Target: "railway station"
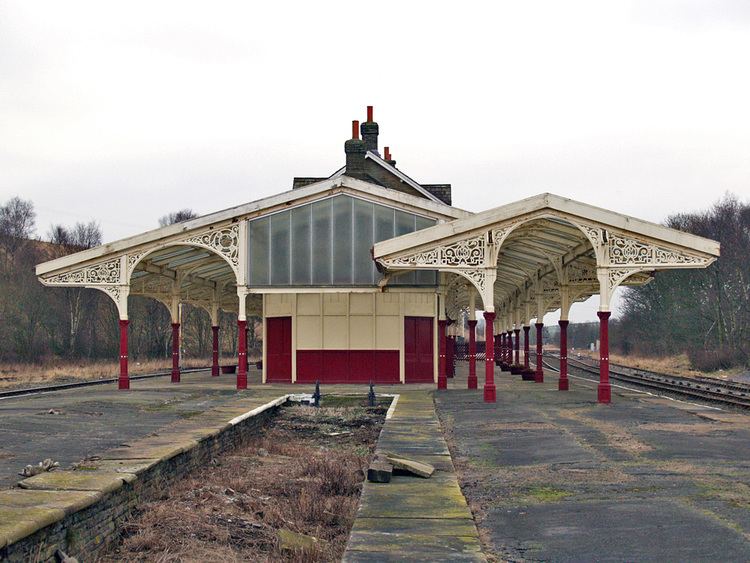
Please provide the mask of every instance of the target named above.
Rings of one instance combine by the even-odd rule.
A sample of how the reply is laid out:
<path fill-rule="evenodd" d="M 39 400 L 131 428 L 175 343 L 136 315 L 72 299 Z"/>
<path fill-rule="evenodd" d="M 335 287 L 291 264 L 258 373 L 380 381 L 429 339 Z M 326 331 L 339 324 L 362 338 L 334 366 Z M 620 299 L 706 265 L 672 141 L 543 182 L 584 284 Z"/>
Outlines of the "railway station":
<path fill-rule="evenodd" d="M 610 403 L 608 327 L 612 294 L 618 287 L 647 284 L 658 270 L 707 267 L 720 255 L 717 242 L 548 193 L 513 202 L 504 201 L 501 184 L 486 189 L 498 194 L 498 206 L 475 214 L 452 206 L 450 183 L 418 183 L 398 167 L 389 146 L 380 151 L 379 126 L 369 105 L 365 122 L 353 121 L 351 137 L 344 144 L 345 164 L 326 178 L 296 177 L 289 191 L 39 264 L 36 275 L 44 285 L 88 287 L 108 294 L 118 310 L 120 326 L 119 389 L 128 390 L 128 296 L 146 296 L 162 302 L 172 314 L 173 382 L 180 383 L 179 347 L 180 343 L 179 303 L 188 303 L 207 310 L 213 329 L 212 376 L 219 376 L 221 363 L 237 364 L 236 389 L 245 389 L 248 383 L 247 316 L 263 318 L 262 383 L 431 383 L 446 390 L 452 327 L 468 318 L 470 350 L 467 388 L 481 388 L 486 402 L 496 402 L 495 364 L 543 383 L 542 344 L 544 314 L 559 309 L 561 362 L 558 389 L 568 390 L 566 330 L 571 304 L 599 295 L 600 347 L 598 402 Z M 237 359 L 218 358 L 219 310 L 236 312 L 238 327 Z M 475 343 L 478 310 L 484 316 L 485 365 L 477 366 Z M 532 325 L 536 334 L 536 362 L 532 373 L 529 346 Z"/>
<path fill-rule="evenodd" d="M 345 164 L 327 177 L 296 177 L 289 191 L 39 264 L 35 273 L 45 286 L 97 289 L 111 298 L 119 317 L 119 376 L 114 380 L 0 392 L 0 557 L 13 561 L 58 561 L 67 553 L 115 558 L 134 536 L 140 557 L 139 517 L 168 500 L 178 483 L 190 483 L 178 507 L 210 513 L 226 535 L 209 549 L 258 541 L 280 554 L 289 535 L 314 544 L 319 540 L 284 528 L 265 515 L 270 496 L 236 491 L 235 479 L 268 477 L 269 490 L 298 485 L 318 482 L 291 462 L 290 451 L 305 437 L 297 424 L 279 440 L 267 438 L 295 409 L 316 422 L 307 456 L 325 466 L 341 441 L 366 427 L 359 418 L 346 430 L 333 430 L 307 404 L 340 412 L 345 401 L 380 414 L 357 470 L 349 523 L 337 540 L 342 561 L 625 560 L 746 560 L 750 555 L 747 490 L 734 486 L 750 465 L 748 415 L 735 409 L 750 407 L 750 392 L 740 384 L 671 379 L 614 364 L 610 371 L 608 333 L 612 296 L 617 287 L 647 285 L 660 270 L 708 268 L 720 254 L 717 242 L 548 193 L 474 213 L 454 207 L 450 183 L 419 183 L 398 168 L 390 147 L 379 148 L 379 127 L 369 106 L 365 122 L 352 122 L 351 138 L 344 142 Z M 156 299 L 170 311 L 172 323 L 172 372 L 129 376 L 128 301 L 132 295 Z M 212 321 L 211 369 L 183 370 L 180 364 L 180 303 L 202 308 Z M 567 328 L 572 304 L 599 296 L 599 362 L 567 357 Z M 417 479 L 386 465 L 387 481 L 363 480 L 362 460 L 381 467 L 394 457 L 431 470 Z M 237 357 L 219 355 L 220 311 L 237 317 Z M 248 365 L 248 317 L 262 318 L 262 359 L 257 366 Z M 559 310 L 559 354 L 543 353 L 544 317 Z M 167 531 L 169 509 L 160 508 L 158 540 L 195 533 L 180 523 Z M 232 475 L 219 489 L 219 508 L 204 504 L 217 493 L 206 481 Z M 319 535 L 322 517 L 316 513 L 306 531 Z M 459 333 L 469 344 L 458 358 L 455 343 Z M 242 495 L 243 503 L 261 502 L 259 511 L 234 502 Z M 337 519 L 342 496 L 317 503 L 335 502 Z M 334 474 L 337 485 L 348 473 Z"/>

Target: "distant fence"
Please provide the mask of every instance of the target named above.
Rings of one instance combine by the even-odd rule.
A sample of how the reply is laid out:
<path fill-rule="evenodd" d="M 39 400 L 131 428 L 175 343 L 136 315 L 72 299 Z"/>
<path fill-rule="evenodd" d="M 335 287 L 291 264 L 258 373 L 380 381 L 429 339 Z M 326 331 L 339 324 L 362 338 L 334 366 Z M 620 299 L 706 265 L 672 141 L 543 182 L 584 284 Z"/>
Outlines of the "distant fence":
<path fill-rule="evenodd" d="M 468 360 L 469 352 L 469 347 L 468 342 L 456 342 L 455 360 Z M 485 342 L 477 340 L 476 345 L 476 360 L 485 360 Z"/>

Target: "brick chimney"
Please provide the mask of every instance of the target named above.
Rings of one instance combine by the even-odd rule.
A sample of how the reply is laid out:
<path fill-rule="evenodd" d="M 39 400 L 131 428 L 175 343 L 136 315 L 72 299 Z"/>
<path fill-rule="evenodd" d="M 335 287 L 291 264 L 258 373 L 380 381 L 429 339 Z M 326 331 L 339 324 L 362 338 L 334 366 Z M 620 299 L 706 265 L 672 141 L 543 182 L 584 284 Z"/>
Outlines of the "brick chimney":
<path fill-rule="evenodd" d="M 359 139 L 359 121 L 355 120 L 352 123 L 352 138 L 345 142 L 346 166 L 346 174 L 353 177 L 363 177 L 365 173 L 365 157 L 367 149 L 364 141 Z"/>
<path fill-rule="evenodd" d="M 361 124 L 361 130 L 362 138 L 368 151 L 372 151 L 378 154 L 378 141 L 379 127 L 377 123 L 373 121 L 373 106 L 367 106 L 367 121 Z"/>
<path fill-rule="evenodd" d="M 386 162 L 390 165 L 394 167 L 396 167 L 396 161 L 392 159 L 389 147 L 384 147 L 384 155 L 383 157 Z"/>

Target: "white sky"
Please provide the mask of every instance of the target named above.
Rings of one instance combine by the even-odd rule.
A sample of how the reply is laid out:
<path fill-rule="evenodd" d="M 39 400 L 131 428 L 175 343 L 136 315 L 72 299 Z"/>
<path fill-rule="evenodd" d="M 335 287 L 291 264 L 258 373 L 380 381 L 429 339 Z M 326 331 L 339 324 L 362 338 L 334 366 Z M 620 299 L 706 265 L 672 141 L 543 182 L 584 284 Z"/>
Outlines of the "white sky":
<path fill-rule="evenodd" d="M 0 202 L 17 194 L 36 203 L 39 235 L 45 235 L 52 223 L 99 220 L 109 241 L 156 227 L 159 216 L 184 207 L 206 213 L 290 189 L 293 175 L 327 175 L 344 163 L 343 144 L 350 133 L 350 120 L 364 117 L 364 106 L 374 105 L 383 145 L 390 145 L 400 168 L 420 182 L 452 182 L 455 206 L 477 211 L 547 191 L 660 223 L 669 214 L 706 208 L 728 190 L 746 199 L 750 194 L 750 3 L 745 0 L 700 0 L 436 2 L 99 2 L 7 1 L 0 2 Z M 595 303 L 573 306 L 572 321 L 594 320 Z"/>

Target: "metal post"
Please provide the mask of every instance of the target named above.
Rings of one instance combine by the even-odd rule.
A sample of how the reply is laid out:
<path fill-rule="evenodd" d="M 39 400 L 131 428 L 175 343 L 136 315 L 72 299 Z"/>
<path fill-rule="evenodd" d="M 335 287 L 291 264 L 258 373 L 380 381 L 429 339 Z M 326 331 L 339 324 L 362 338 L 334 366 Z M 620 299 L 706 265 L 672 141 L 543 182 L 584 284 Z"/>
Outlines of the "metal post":
<path fill-rule="evenodd" d="M 128 362 L 128 327 L 129 321 L 126 319 L 119 320 L 120 336 L 120 352 L 119 356 L 120 366 L 120 372 L 118 382 L 118 388 L 121 390 L 127 390 L 131 387 L 129 385 Z"/>
<path fill-rule="evenodd" d="M 597 314 L 600 320 L 600 381 L 598 387 L 598 402 L 606 404 L 611 403 L 611 388 L 609 380 L 609 353 L 608 330 L 608 322 L 611 312 L 607 311 L 599 311 Z"/>
<path fill-rule="evenodd" d="M 524 336 L 524 370 L 529 370 L 530 368 L 529 354 L 530 348 L 529 344 L 530 340 L 529 334 L 530 332 L 530 326 L 523 326 Z"/>
<path fill-rule="evenodd" d="M 514 329 L 515 337 L 515 358 L 514 363 L 516 366 L 520 366 L 520 328 Z"/>
<path fill-rule="evenodd" d="M 439 390 L 443 390 L 447 389 L 447 365 L 446 351 L 447 346 L 446 331 L 447 320 L 438 320 L 438 352 L 439 356 L 438 373 L 438 383 L 437 387 Z"/>
<path fill-rule="evenodd" d="M 496 402 L 496 388 L 494 382 L 494 348 L 493 344 L 494 340 L 494 325 L 495 313 L 484 311 L 485 325 L 485 344 L 486 350 L 484 396 L 484 402 Z"/>
<path fill-rule="evenodd" d="M 219 376 L 219 326 L 212 326 L 212 376 Z"/>
<path fill-rule="evenodd" d="M 238 367 L 236 389 L 247 389 L 247 345 L 246 320 L 238 320 L 238 336 L 239 340 L 238 353 Z"/>
<path fill-rule="evenodd" d="M 180 323 L 172 323 L 172 360 L 171 383 L 180 383 Z"/>
<path fill-rule="evenodd" d="M 477 389 L 478 385 L 476 371 L 476 330 L 477 320 L 468 320 L 469 332 L 469 366 L 468 389 Z"/>
<path fill-rule="evenodd" d="M 535 324 L 536 328 L 536 370 L 534 380 L 537 383 L 543 383 L 543 378 L 544 374 L 542 360 L 543 362 L 543 323 L 538 322 Z"/>
<path fill-rule="evenodd" d="M 567 354 L 567 329 L 569 322 L 568 320 L 559 320 L 558 323 L 560 327 L 560 375 L 558 385 L 558 390 L 565 391 L 569 389 Z"/>

